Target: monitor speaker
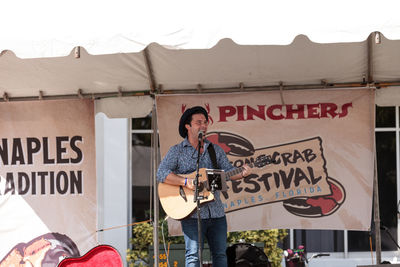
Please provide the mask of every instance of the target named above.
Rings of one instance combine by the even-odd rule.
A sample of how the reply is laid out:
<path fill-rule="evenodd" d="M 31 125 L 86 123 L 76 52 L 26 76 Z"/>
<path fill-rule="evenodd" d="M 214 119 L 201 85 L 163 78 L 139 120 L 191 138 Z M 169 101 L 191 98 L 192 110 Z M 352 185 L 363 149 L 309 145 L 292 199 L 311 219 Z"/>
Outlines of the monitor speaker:
<path fill-rule="evenodd" d="M 227 248 L 228 267 L 272 267 L 268 259 L 263 250 L 251 244 L 245 243 L 237 243 Z"/>

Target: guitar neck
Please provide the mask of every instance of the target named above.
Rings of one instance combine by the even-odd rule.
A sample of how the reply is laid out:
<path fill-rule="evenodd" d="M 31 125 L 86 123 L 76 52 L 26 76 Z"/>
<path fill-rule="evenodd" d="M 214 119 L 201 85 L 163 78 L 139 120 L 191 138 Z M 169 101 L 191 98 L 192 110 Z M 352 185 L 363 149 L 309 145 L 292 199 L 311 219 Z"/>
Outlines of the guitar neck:
<path fill-rule="evenodd" d="M 237 168 L 233 170 L 226 172 L 225 171 L 226 179 L 229 180 L 231 176 L 232 177 L 240 173 L 244 170 L 244 167 L 241 167 Z M 253 168 L 254 164 L 252 163 L 248 163 L 249 167 Z"/>

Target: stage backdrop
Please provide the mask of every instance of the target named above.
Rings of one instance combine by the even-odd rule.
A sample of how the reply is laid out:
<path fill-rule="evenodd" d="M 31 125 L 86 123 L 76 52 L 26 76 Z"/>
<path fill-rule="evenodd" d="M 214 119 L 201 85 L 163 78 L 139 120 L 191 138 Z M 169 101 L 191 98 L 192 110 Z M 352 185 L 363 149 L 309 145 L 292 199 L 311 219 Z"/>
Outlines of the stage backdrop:
<path fill-rule="evenodd" d="M 162 95 L 156 98 L 161 151 L 162 158 L 172 145 L 183 140 L 178 133 L 178 121 L 183 111 L 191 106 L 201 105 L 208 111 L 210 123 L 208 129 L 207 138 L 224 149 L 233 165 L 239 167 L 246 163 L 258 162 L 258 159 L 268 157 L 272 160 L 261 168 L 255 167 L 253 174 L 240 181 L 228 182 L 228 191 L 221 197 L 225 207 L 230 231 L 279 228 L 369 230 L 371 219 L 374 165 L 373 160 L 374 126 L 374 91 L 369 89 L 338 89 L 336 90 L 305 90 L 277 92 L 253 92 L 224 94 Z M 180 223 L 169 221 L 170 233 L 175 234 L 180 232 Z"/>
<path fill-rule="evenodd" d="M 95 231 L 97 222 L 96 211 L 97 202 L 96 196 L 95 149 L 94 122 L 94 105 L 92 100 L 65 100 L 57 101 L 10 102 L 0 104 L 0 216 L 0 266 L 19 266 L 19 262 L 30 263 L 34 266 L 41 266 L 46 262 L 47 266 L 57 266 L 60 259 L 66 256 L 82 255 L 97 244 Z"/>

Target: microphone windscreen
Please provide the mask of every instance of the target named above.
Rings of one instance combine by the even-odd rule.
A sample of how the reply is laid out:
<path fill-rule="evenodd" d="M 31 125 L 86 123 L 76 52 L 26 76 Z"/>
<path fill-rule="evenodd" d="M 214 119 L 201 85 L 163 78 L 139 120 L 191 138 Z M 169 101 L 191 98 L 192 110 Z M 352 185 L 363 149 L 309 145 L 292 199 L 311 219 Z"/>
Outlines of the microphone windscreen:
<path fill-rule="evenodd" d="M 200 130 L 198 133 L 198 137 L 201 138 L 204 136 L 204 131 Z"/>

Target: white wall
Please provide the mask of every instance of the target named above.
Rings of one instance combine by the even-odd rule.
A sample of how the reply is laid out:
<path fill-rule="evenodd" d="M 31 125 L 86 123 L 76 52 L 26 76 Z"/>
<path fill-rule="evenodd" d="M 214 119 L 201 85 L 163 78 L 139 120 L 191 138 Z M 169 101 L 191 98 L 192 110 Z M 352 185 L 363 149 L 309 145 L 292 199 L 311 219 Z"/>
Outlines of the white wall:
<path fill-rule="evenodd" d="M 130 203 L 131 198 L 130 193 L 130 177 L 129 168 L 130 170 L 129 155 L 130 148 L 129 139 L 129 119 L 108 119 L 103 113 L 98 113 L 95 120 L 96 124 L 96 156 L 97 172 L 98 206 L 98 229 L 102 229 L 119 226 L 123 226 L 130 223 L 131 206 Z M 98 236 L 99 244 L 105 244 L 110 245 L 118 250 L 126 267 L 126 251 L 129 246 L 130 227 L 122 227 L 114 229 L 99 232 Z"/>

